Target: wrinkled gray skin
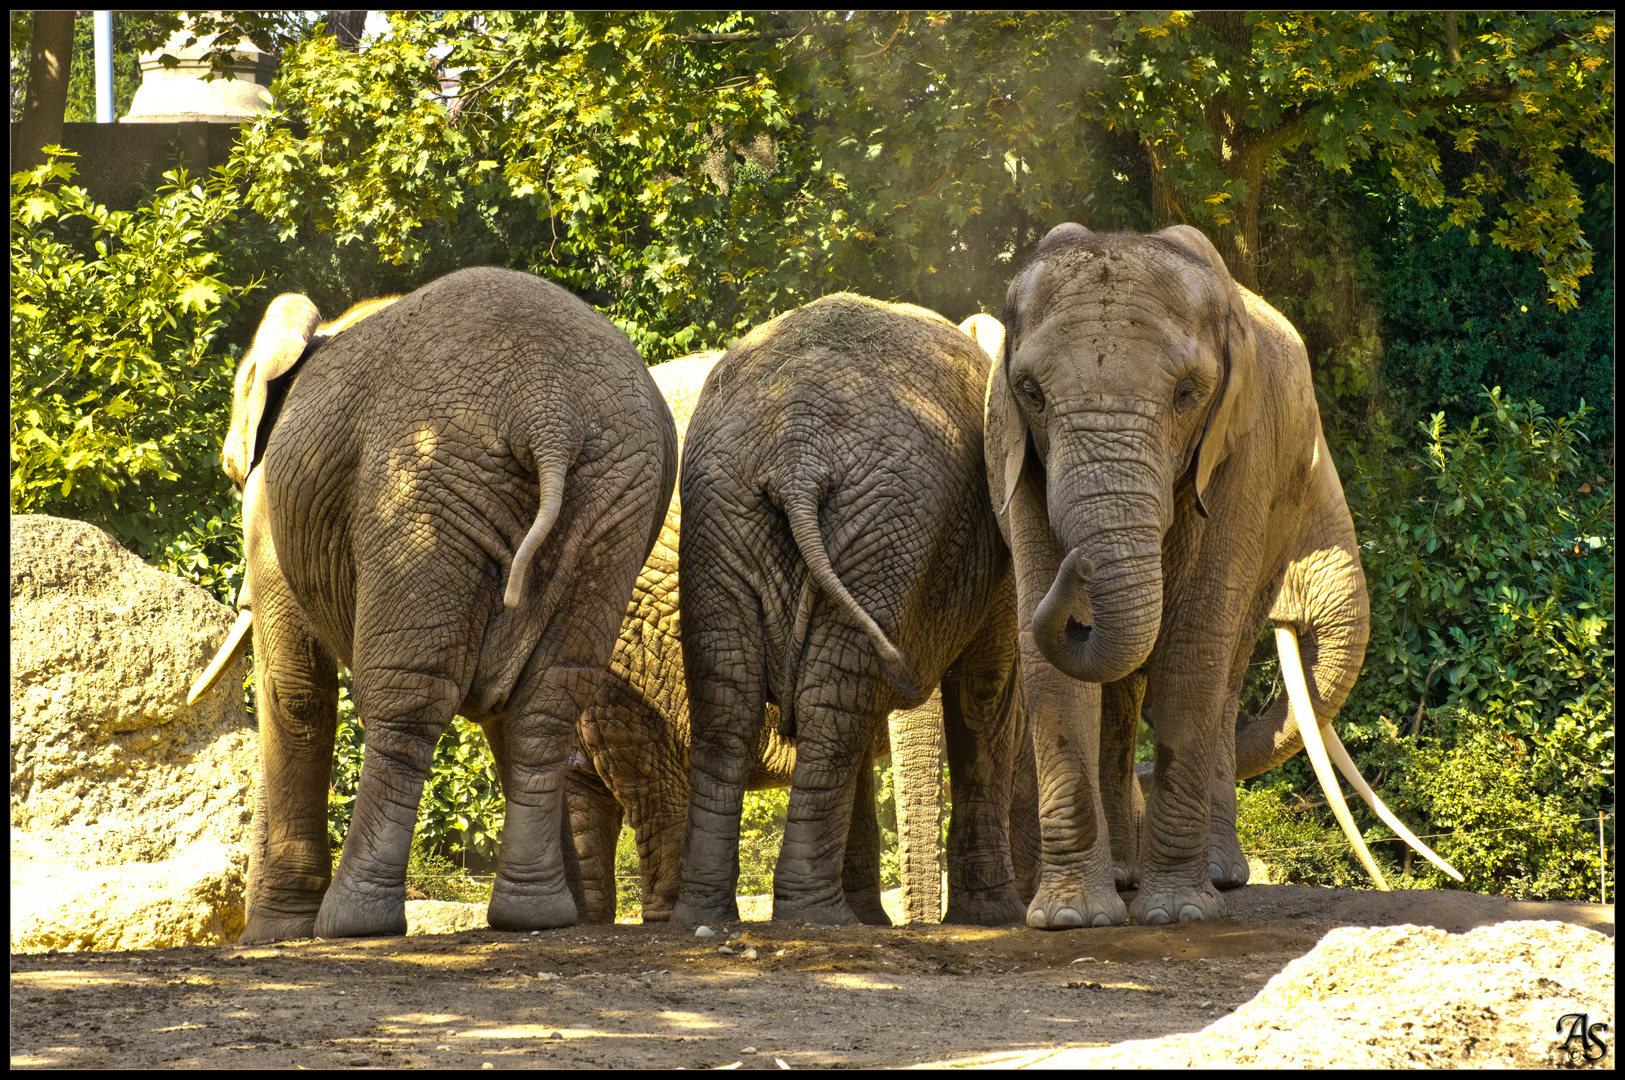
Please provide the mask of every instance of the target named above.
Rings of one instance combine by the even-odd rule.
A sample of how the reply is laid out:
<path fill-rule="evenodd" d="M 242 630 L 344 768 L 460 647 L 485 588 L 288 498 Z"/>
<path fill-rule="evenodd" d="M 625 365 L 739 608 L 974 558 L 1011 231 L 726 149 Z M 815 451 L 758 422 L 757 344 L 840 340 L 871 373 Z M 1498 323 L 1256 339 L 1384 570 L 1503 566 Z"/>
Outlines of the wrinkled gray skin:
<path fill-rule="evenodd" d="M 889 712 L 919 705 L 940 681 L 953 803 L 948 857 L 948 921 L 1001 925 L 1022 918 L 1008 843 L 1012 768 L 1023 723 L 1015 677 L 1015 613 L 1007 553 L 986 498 L 981 441 L 988 354 L 932 312 L 840 294 L 792 312 L 748 334 L 716 364 L 689 427 L 681 484 L 684 518 L 681 551 L 683 646 L 692 731 L 688 817 L 675 922 L 735 919 L 740 807 L 772 702 L 784 709 L 780 724 L 797 740 L 792 790 L 774 888 L 774 918 L 824 923 L 887 922 L 878 895 L 870 756 Z"/>
<path fill-rule="evenodd" d="M 1008 339 L 988 391 L 987 476 L 1016 565 L 1022 668 L 1042 790 L 1043 871 L 1027 922 L 1050 928 L 1222 917 L 1226 908 L 1216 889 L 1245 884 L 1248 868 L 1235 835 L 1235 779 L 1268 770 L 1302 746 L 1297 719 L 1284 702 L 1236 735 L 1238 697 L 1249 658 L 1265 620 L 1294 628 L 1301 640 L 1317 722 L 1328 724 L 1358 676 L 1368 634 L 1368 605 L 1352 524 L 1321 431 L 1304 345 L 1283 316 L 1233 282 L 1207 238 L 1183 225 L 1154 235 L 1098 234 L 1065 224 L 1050 232 L 1009 288 L 1005 321 Z M 1141 706 L 1154 710 L 1155 759 L 1144 800 L 1131 766 Z M 1138 885 L 1126 911 L 1116 889 Z"/>
<path fill-rule="evenodd" d="M 636 574 L 653 542 L 676 475 L 676 441 L 670 415 L 636 350 L 603 316 L 548 282 L 518 272 L 489 268 L 459 271 L 424 287 L 319 345 L 298 369 L 278 417 L 246 498 L 258 501 L 245 522 L 262 766 L 255 808 L 244 941 L 405 933 L 405 871 L 420 796 L 440 734 L 457 713 L 482 724 L 495 752 L 506 800 L 504 835 L 488 918 L 493 928 L 538 930 L 576 921 L 563 858 L 565 765 L 576 721 L 602 679 Z M 327 798 L 336 723 L 336 663 L 349 667 L 366 746 L 352 822 L 334 873 L 326 833 Z M 512 574 L 523 540 L 539 538 L 523 575 Z M 561 493 L 556 519 L 545 530 L 544 489 Z M 255 379 L 250 371 L 238 379 L 238 414 Z"/>
<path fill-rule="evenodd" d="M 615 850 L 624 814 L 636 836 L 642 881 L 642 920 L 652 922 L 668 920 L 680 889 L 679 869 L 688 804 L 689 718 L 679 630 L 678 559 L 681 501 L 674 495 L 660 535 L 640 574 L 613 653 L 608 675 L 578 726 L 577 747 L 572 751 L 568 793 L 573 840 L 572 885 L 580 884 L 576 902 L 590 922 L 608 923 L 616 917 Z M 893 712 L 876 750 L 880 754 L 892 748 L 905 907 L 916 921 L 936 921 L 941 916 L 940 822 L 939 795 L 942 719 L 940 698 L 935 695 L 917 710 Z M 672 413 L 680 447 L 703 384 L 721 352 L 683 357 L 649 368 Z M 781 735 L 778 707 L 770 704 L 751 760 L 747 791 L 790 785 L 795 761 L 794 744 Z M 848 842 L 848 859 L 878 869 L 879 836 Z M 1023 854 L 1036 870 L 1036 806 L 1029 810 L 1033 852 L 1014 851 L 1019 868 Z M 871 820 L 854 804 L 854 824 L 860 831 Z M 909 778 L 907 763 L 918 763 L 925 776 Z"/>

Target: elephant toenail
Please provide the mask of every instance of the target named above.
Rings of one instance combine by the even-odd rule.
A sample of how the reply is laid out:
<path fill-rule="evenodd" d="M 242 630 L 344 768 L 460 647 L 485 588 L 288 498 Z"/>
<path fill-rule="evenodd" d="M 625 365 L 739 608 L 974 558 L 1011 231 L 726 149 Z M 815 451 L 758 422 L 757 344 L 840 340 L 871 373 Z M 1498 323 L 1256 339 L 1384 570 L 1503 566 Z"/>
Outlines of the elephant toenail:
<path fill-rule="evenodd" d="M 1027 921 L 1030 927 L 1042 929 L 1048 927 L 1048 921 L 1047 916 L 1042 908 L 1035 908 L 1029 912 Z"/>
<path fill-rule="evenodd" d="M 1223 872 L 1217 863 L 1209 863 L 1209 870 L 1210 878 L 1215 879 L 1219 879 L 1223 876 Z"/>
<path fill-rule="evenodd" d="M 1193 904 L 1186 904 L 1180 909 L 1179 916 L 1180 921 L 1202 920 L 1203 916 L 1202 910 Z"/>
<path fill-rule="evenodd" d="M 1093 926 L 1100 927 L 1111 925 L 1111 917 L 1107 914 L 1103 912 L 1096 915 L 1092 923 Z"/>
<path fill-rule="evenodd" d="M 1161 908 L 1154 908 L 1148 912 L 1144 921 L 1148 925 L 1157 925 L 1169 923 L 1171 920 L 1167 912 Z"/>
<path fill-rule="evenodd" d="M 1059 910 L 1055 916 L 1054 925 L 1058 927 L 1080 927 L 1084 924 L 1081 914 L 1075 909 L 1068 906 Z"/>

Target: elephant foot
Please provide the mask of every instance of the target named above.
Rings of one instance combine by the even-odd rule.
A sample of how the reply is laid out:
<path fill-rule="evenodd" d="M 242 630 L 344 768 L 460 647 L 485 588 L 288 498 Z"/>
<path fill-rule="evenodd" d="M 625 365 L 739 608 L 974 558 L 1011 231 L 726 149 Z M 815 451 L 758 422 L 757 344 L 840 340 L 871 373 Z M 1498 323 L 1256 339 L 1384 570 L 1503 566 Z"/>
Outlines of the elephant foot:
<path fill-rule="evenodd" d="M 316 937 L 316 912 L 296 915 L 276 915 L 250 910 L 245 927 L 238 940 L 238 944 L 246 944 L 305 939 Z"/>
<path fill-rule="evenodd" d="M 1226 905 L 1210 881 L 1204 881 L 1198 886 L 1161 885 L 1147 881 L 1135 896 L 1129 908 L 1129 913 L 1139 925 L 1156 925 L 1187 921 L 1205 921 L 1227 917 Z"/>
<path fill-rule="evenodd" d="M 370 886 L 363 889 L 346 889 L 336 880 L 324 898 L 315 920 L 314 933 L 316 937 L 329 939 L 374 936 L 404 936 L 407 929 L 405 910 L 405 886 Z"/>
<path fill-rule="evenodd" d="M 1026 924 L 1032 928 L 1058 930 L 1126 924 L 1129 913 L 1124 903 L 1118 896 L 1114 887 L 1087 887 L 1073 875 L 1056 875 L 1043 881 L 1026 914 Z"/>
<path fill-rule="evenodd" d="M 1237 838 L 1234 827 L 1215 826 L 1211 833 L 1208 871 L 1211 882 L 1215 888 L 1222 890 L 1234 889 L 1246 885 L 1250 876 L 1250 866 Z"/>
<path fill-rule="evenodd" d="M 488 909 L 488 923 L 493 929 L 521 931 L 551 929 L 576 924 L 579 911 L 567 887 L 553 889 L 511 882 L 499 875 L 494 885 L 492 897 Z M 613 923 L 613 908 L 611 908 L 603 922 Z"/>
<path fill-rule="evenodd" d="M 965 925 L 998 926 L 1025 923 L 1028 905 L 1021 902 L 1012 885 L 1001 889 L 994 889 L 971 893 L 950 891 L 948 906 L 943 919 L 944 923 Z"/>
<path fill-rule="evenodd" d="M 893 925 L 881 902 L 877 891 L 872 895 L 846 895 L 847 904 L 860 923 L 865 925 L 886 926 Z"/>
<path fill-rule="evenodd" d="M 670 906 L 657 906 L 646 904 L 641 908 L 641 919 L 643 923 L 664 923 L 672 920 L 673 910 Z"/>
<path fill-rule="evenodd" d="M 737 900 L 731 896 L 722 901 L 707 902 L 693 902 L 680 898 L 671 910 L 668 921 L 674 924 L 687 925 L 710 924 L 740 921 Z"/>
<path fill-rule="evenodd" d="M 773 921 L 799 921 L 822 925 L 856 925 L 861 920 L 844 899 L 826 903 L 813 903 L 774 896 Z M 885 924 L 890 925 L 889 917 Z"/>
<path fill-rule="evenodd" d="M 1137 866 L 1127 862 L 1113 859 L 1112 869 L 1115 888 L 1119 892 L 1125 892 L 1134 891 L 1138 886 L 1139 875 Z"/>

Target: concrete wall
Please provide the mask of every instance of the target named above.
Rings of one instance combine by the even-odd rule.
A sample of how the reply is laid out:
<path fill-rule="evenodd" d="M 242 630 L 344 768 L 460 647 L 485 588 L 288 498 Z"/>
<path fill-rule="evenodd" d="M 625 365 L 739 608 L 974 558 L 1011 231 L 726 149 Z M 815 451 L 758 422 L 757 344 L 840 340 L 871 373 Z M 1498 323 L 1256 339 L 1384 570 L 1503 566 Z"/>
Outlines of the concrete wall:
<path fill-rule="evenodd" d="M 64 123 L 61 145 L 78 153 L 75 183 L 89 191 L 92 197 L 113 209 L 129 210 L 138 202 L 143 185 L 149 189 L 159 184 L 163 172 L 182 164 L 195 177 L 228 160 L 240 125 L 203 122 L 122 124 Z M 11 124 L 11 157 L 15 158 L 17 125 Z"/>

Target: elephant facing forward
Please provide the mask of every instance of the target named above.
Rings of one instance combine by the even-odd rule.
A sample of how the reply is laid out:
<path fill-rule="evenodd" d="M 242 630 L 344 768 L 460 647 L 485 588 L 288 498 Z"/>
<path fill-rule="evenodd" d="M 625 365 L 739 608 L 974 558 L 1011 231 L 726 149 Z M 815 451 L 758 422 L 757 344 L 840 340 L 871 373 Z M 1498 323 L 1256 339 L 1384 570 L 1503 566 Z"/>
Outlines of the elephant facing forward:
<path fill-rule="evenodd" d="M 1029 925 L 1048 928 L 1214 918 L 1226 913 L 1218 888 L 1245 884 L 1248 870 L 1235 833 L 1235 779 L 1263 772 L 1306 745 L 1321 772 L 1320 727 L 1325 725 L 1340 764 L 1354 772 L 1329 725 L 1359 674 L 1368 633 L 1368 604 L 1353 526 L 1321 429 L 1304 345 L 1281 314 L 1233 282 L 1216 250 L 1200 232 L 1182 225 L 1152 235 L 1096 234 L 1071 223 L 1052 229 L 1008 288 L 1003 354 L 989 385 L 986 478 L 1014 557 L 1024 681 L 1040 777 L 1044 845 L 1042 881 L 1028 912 Z M 1254 643 L 1266 620 L 1275 623 L 1291 699 L 1235 735 L 1239 692 Z M 1143 704 L 1154 710 L 1155 759 L 1144 807 L 1132 768 L 1135 735 Z M 1327 771 L 1321 781 L 1368 867 L 1375 872 Z M 1128 910 L 1116 890 L 1138 885 Z M 1295 664 L 1300 638 L 1309 666 Z"/>
<path fill-rule="evenodd" d="M 1023 717 L 1015 684 L 1015 610 L 1007 550 L 998 535 L 982 472 L 982 405 L 991 358 L 967 336 L 932 311 L 839 294 L 786 314 L 743 337 L 712 369 L 690 423 L 682 468 L 681 612 L 692 737 L 688 818 L 675 922 L 735 918 L 741 802 L 770 703 L 780 705 L 780 725 L 797 745 L 789 807 L 774 886 L 774 917 L 829 923 L 882 922 L 875 874 L 852 863 L 857 828 L 873 829 L 872 749 L 884 718 L 895 709 L 917 706 L 940 681 L 954 805 L 949 842 L 948 921 L 998 924 L 1021 918 L 1008 840 L 1012 767 Z"/>
<path fill-rule="evenodd" d="M 254 809 L 244 941 L 405 933 L 405 871 L 419 800 L 439 735 L 458 713 L 482 724 L 494 750 L 505 796 L 504 836 L 488 917 L 493 928 L 553 928 L 577 920 L 563 859 L 565 767 L 577 718 L 599 686 L 639 568 L 653 543 L 676 476 L 676 439 L 669 412 L 635 349 L 604 317 L 548 281 L 490 267 L 454 273 L 374 311 L 341 333 L 316 334 L 320 314 L 302 295 L 274 300 L 240 371 L 223 463 L 244 492 L 246 574 L 238 632 L 252 623 L 262 773 Z M 348 667 L 366 744 L 353 818 L 334 872 L 325 824 L 340 663 Z"/>

